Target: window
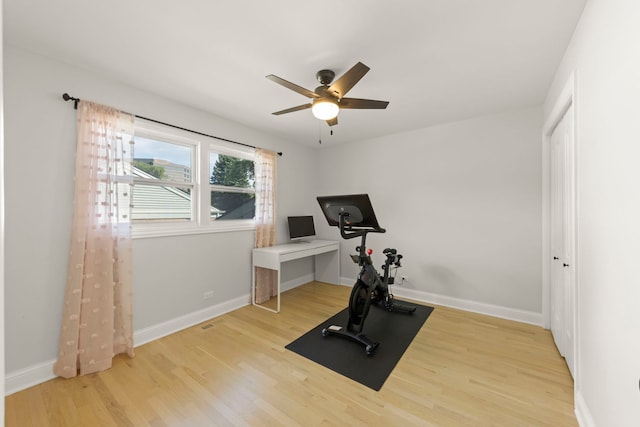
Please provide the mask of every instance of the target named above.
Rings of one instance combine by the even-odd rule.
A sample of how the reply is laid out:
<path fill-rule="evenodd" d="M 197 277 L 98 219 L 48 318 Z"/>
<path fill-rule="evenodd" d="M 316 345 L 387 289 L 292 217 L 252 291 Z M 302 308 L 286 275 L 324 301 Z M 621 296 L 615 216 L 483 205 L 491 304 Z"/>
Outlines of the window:
<path fill-rule="evenodd" d="M 250 229 L 254 229 L 255 205 L 255 189 L 254 154 L 253 150 L 208 137 L 196 135 L 167 126 L 153 124 L 141 119 L 136 119 L 136 130 L 134 151 L 132 205 L 133 237 L 147 237 Z"/>
<path fill-rule="evenodd" d="M 210 186 L 211 220 L 250 219 L 255 218 L 255 180 L 254 161 L 249 159 L 236 157 L 229 155 L 210 151 L 209 155 L 210 175 L 209 182 Z"/>

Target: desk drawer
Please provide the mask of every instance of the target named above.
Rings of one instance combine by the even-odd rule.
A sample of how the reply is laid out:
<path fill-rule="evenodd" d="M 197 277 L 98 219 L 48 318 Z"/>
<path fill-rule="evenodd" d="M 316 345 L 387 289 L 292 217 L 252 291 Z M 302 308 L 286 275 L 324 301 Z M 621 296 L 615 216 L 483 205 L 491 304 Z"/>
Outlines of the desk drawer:
<path fill-rule="evenodd" d="M 280 254 L 280 261 L 283 262 L 312 256 L 325 253 L 339 250 L 339 243 L 332 244 L 318 247 L 314 247 L 307 249 L 299 250 Z"/>
<path fill-rule="evenodd" d="M 289 261 L 291 260 L 303 258 L 316 255 L 317 253 L 321 253 L 323 251 L 318 251 L 318 248 L 311 248 L 305 250 L 287 253 L 280 255 L 280 261 L 283 262 Z"/>

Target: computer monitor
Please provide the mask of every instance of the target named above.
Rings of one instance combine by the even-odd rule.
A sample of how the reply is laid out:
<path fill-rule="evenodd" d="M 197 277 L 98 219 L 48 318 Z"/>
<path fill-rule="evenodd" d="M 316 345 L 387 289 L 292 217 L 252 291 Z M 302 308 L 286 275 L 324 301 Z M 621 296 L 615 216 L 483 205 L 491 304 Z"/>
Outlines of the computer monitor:
<path fill-rule="evenodd" d="M 305 240 L 309 240 L 309 238 L 313 238 L 315 235 L 315 230 L 313 216 L 288 216 L 289 237 L 292 241 Z"/>

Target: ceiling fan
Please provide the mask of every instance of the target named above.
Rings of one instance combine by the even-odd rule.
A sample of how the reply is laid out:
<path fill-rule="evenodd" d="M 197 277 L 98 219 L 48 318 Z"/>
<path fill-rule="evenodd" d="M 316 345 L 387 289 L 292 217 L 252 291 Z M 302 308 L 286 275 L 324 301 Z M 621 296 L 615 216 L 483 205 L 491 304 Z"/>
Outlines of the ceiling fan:
<path fill-rule="evenodd" d="M 325 69 L 317 72 L 316 77 L 321 84 L 313 92 L 274 75 L 268 75 L 266 78 L 287 88 L 312 99 L 313 102 L 271 113 L 275 116 L 311 108 L 315 117 L 326 121 L 330 127 L 338 124 L 337 115 L 340 109 L 385 109 L 390 102 L 384 101 L 344 97 L 371 68 L 359 62 L 332 84 L 335 75 L 334 71 Z"/>

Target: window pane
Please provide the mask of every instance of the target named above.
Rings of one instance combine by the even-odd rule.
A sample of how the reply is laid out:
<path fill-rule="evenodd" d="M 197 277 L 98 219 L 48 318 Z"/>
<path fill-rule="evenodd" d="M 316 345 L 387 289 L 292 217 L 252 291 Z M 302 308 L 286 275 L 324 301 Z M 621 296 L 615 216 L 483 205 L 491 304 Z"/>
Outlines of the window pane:
<path fill-rule="evenodd" d="M 135 137 L 134 160 L 134 175 L 139 177 L 151 179 L 159 179 L 177 182 L 192 182 L 192 167 L 193 149 L 192 147 L 140 137 Z"/>
<path fill-rule="evenodd" d="M 255 179 L 254 168 L 254 162 L 251 160 L 243 159 L 227 155 L 214 153 L 210 153 L 210 184 L 221 185 L 230 187 L 245 188 L 254 188 Z"/>
<path fill-rule="evenodd" d="M 224 220 L 253 219 L 255 216 L 255 194 L 218 191 L 211 191 L 211 220 Z"/>
<path fill-rule="evenodd" d="M 132 189 L 132 209 L 131 213 L 133 221 L 147 222 L 168 221 L 191 220 L 192 216 L 191 189 L 166 186 L 138 184 L 137 182 Z"/>
<path fill-rule="evenodd" d="M 133 174 L 135 184 L 132 193 L 132 220 L 138 222 L 190 221 L 193 217 L 192 192 L 193 188 L 192 163 L 194 147 L 175 143 L 137 136 L 135 140 Z M 176 186 L 155 184 L 160 181 L 176 182 Z"/>

